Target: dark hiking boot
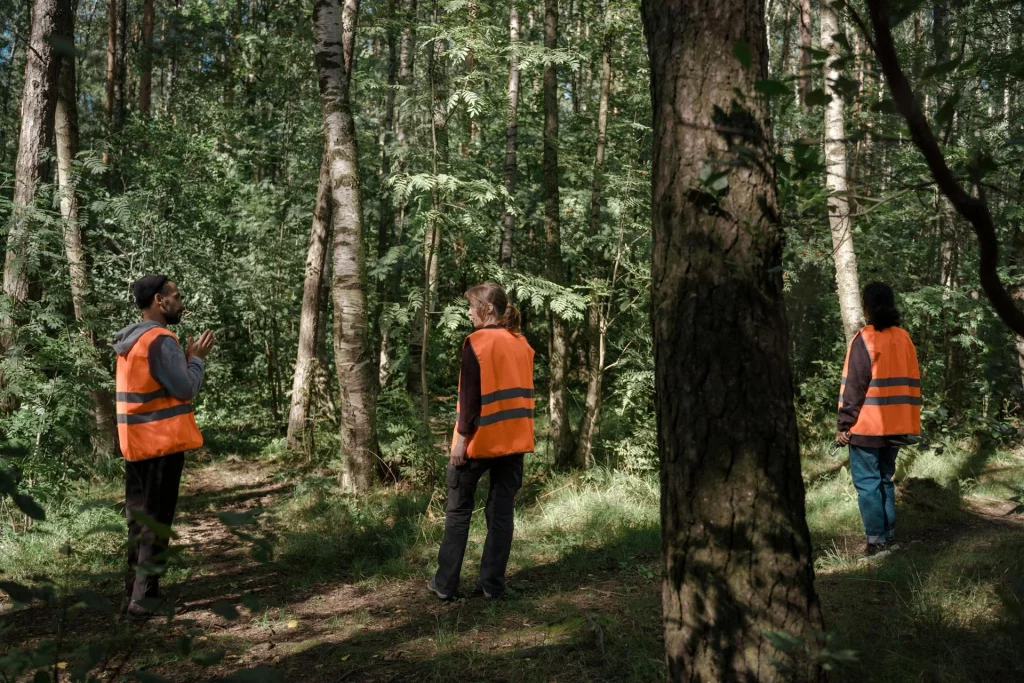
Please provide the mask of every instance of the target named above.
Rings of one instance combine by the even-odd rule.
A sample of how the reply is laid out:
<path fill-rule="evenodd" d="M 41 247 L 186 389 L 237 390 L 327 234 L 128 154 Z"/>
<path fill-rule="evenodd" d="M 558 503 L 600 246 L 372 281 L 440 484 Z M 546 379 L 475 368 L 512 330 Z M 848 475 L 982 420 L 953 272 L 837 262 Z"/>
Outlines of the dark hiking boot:
<path fill-rule="evenodd" d="M 435 595 L 442 601 L 449 601 L 455 598 L 453 595 L 447 595 L 437 588 L 434 577 L 433 579 L 432 577 L 428 583 L 427 589 Z"/>

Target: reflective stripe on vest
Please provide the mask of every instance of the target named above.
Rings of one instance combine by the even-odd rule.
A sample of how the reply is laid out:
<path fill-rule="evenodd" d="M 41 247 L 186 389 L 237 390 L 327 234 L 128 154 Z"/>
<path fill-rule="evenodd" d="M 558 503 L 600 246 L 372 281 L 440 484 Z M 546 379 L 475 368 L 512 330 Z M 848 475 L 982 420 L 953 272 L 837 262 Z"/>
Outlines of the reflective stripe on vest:
<path fill-rule="evenodd" d="M 533 451 L 535 447 L 534 434 L 534 417 L 533 350 L 522 336 L 515 335 L 504 329 L 479 329 L 467 338 L 480 364 L 481 398 L 481 412 L 475 423 L 477 427 L 468 444 L 467 455 L 471 458 L 487 458 Z"/>
<path fill-rule="evenodd" d="M 850 434 L 866 436 L 890 436 L 920 434 L 920 416 L 922 403 L 920 373 L 915 348 L 907 332 L 899 327 L 889 328 L 879 333 L 870 325 L 863 328 L 857 335 L 863 340 L 871 360 L 871 380 L 857 420 L 850 430 Z M 839 408 L 845 408 L 842 395 L 849 369 L 850 350 L 857 337 L 848 349 L 841 382 Z"/>
<path fill-rule="evenodd" d="M 195 421 L 191 402 L 174 398 L 151 374 L 149 368 L 149 351 L 153 341 L 162 336 L 171 336 L 177 344 L 177 337 L 166 328 L 154 327 L 143 333 L 126 355 L 117 357 L 116 393 L 118 435 L 123 456 L 128 460 L 137 461 L 197 448 L 204 443 Z"/>

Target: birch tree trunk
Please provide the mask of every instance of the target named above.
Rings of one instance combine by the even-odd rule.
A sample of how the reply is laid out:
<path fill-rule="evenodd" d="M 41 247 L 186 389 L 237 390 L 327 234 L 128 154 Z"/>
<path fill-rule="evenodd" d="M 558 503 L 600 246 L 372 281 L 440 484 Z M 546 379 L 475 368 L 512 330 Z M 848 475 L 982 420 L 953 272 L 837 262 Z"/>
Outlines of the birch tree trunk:
<path fill-rule="evenodd" d="M 767 102 L 753 95 L 755 83 L 766 75 L 763 2 L 743 0 L 643 0 L 642 11 L 648 44 L 653 112 L 652 211 L 653 220 L 652 307 L 656 382 L 657 438 L 661 464 L 664 641 L 669 681 L 785 681 L 821 679 L 816 665 L 805 660 L 791 674 L 778 672 L 773 661 L 788 657 L 774 648 L 766 633 L 780 630 L 811 644 L 824 625 L 814 586 L 810 538 L 806 522 L 781 275 L 783 241 L 773 167 L 774 149 Z M 707 165 L 728 171 L 728 193 L 711 198 L 701 188 L 701 172 Z M 749 43 L 754 63 L 747 69 L 734 57 L 733 47 L 740 38 Z"/>
<path fill-rule="evenodd" d="M 309 244 L 306 260 L 299 328 L 297 354 L 294 371 L 286 438 L 288 449 L 299 450 L 306 433 L 317 367 L 317 332 L 321 318 L 327 316 L 322 309 L 320 293 L 325 275 L 325 263 L 331 236 L 331 180 L 329 158 L 325 149 L 320 170 Z"/>
<path fill-rule="evenodd" d="M 334 354 L 342 398 L 341 413 L 341 436 L 344 460 L 340 479 L 343 487 L 357 492 L 369 489 L 377 479 L 378 448 L 375 425 L 376 388 L 368 329 L 365 259 L 356 137 L 349 90 L 350 46 L 343 47 L 343 25 L 354 27 L 358 5 L 352 0 L 345 0 L 343 12 L 341 0 L 316 0 L 314 7 L 314 53 L 318 74 L 331 186 L 331 201 L 334 229 L 332 294 L 334 309 Z"/>
<path fill-rule="evenodd" d="M 837 15 L 828 2 L 823 2 L 820 10 L 821 48 L 828 53 L 824 71 L 824 92 L 832 98 L 825 107 L 825 139 L 824 144 L 826 176 L 826 186 L 830 194 L 828 201 L 828 216 L 832 239 L 836 283 L 844 334 L 848 344 L 864 324 L 853 237 L 853 228 L 849 207 L 847 175 L 848 169 L 845 136 L 844 103 L 834 86 L 841 73 L 834 65 L 841 55 L 839 44 L 832 37 L 841 32 Z"/>
<path fill-rule="evenodd" d="M 546 243 L 547 279 L 557 284 L 564 284 L 565 274 L 561 251 L 558 150 L 559 142 L 559 121 L 557 76 L 555 64 L 548 62 L 544 68 L 543 86 L 544 122 L 542 196 L 544 204 L 544 220 Z M 549 401 L 551 444 L 556 468 L 567 469 L 573 467 L 575 454 L 568 412 L 568 396 L 569 344 L 567 324 L 549 306 L 548 315 L 551 322 L 549 349 L 550 378 Z M 558 0 L 545 0 L 544 33 L 544 47 L 547 52 L 557 49 L 558 25 Z"/>
<path fill-rule="evenodd" d="M 517 179 L 517 148 L 520 69 L 518 52 L 519 48 L 520 20 L 518 8 L 513 1 L 510 11 L 509 22 L 510 48 L 508 90 L 508 110 L 506 122 L 506 146 L 504 170 L 505 174 L 505 189 L 511 203 L 514 199 Z M 506 267 L 511 265 L 516 218 L 510 206 L 506 206 L 502 223 L 503 229 L 499 257 L 499 264 Z"/>
<path fill-rule="evenodd" d="M 595 292 L 588 307 L 587 317 L 588 381 L 586 399 L 578 436 L 575 460 L 578 467 L 588 468 L 594 465 L 592 449 L 593 437 L 599 419 L 605 354 L 605 334 L 604 307 L 600 296 Z M 606 148 L 609 99 L 611 80 L 611 59 L 612 41 L 609 4 L 605 13 L 605 35 L 602 49 L 601 74 L 597 128 L 597 140 L 593 173 L 589 231 L 591 240 L 595 240 L 599 231 L 602 192 L 604 183 L 603 172 Z M 599 250 L 593 248 L 590 262 L 593 270 L 602 267 Z"/>

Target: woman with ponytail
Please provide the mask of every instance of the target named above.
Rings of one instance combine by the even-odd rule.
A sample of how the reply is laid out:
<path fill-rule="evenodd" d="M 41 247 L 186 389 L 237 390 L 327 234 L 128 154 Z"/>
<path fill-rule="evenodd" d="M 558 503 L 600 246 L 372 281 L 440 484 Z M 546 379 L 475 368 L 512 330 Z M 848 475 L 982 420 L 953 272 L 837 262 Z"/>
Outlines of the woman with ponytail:
<path fill-rule="evenodd" d="M 893 541 L 895 532 L 895 504 L 893 478 L 899 447 L 914 442 L 920 433 L 921 385 L 916 349 L 907 332 L 900 327 L 900 318 L 892 289 L 883 283 L 875 282 L 865 287 L 863 294 L 864 308 L 869 324 L 860 330 L 850 343 L 844 368 L 839 402 L 837 443 L 850 446 L 850 465 L 866 535 L 866 554 L 874 554 Z"/>
<path fill-rule="evenodd" d="M 443 601 L 453 599 L 457 593 L 478 482 L 485 472 L 489 472 L 489 492 L 485 510 L 488 532 L 484 547 L 477 590 L 488 598 L 496 598 L 505 591 L 505 575 L 513 534 L 513 508 L 515 496 L 522 484 L 524 454 L 534 450 L 534 419 L 533 350 L 520 333 L 521 318 L 502 287 L 491 281 L 469 289 L 465 295 L 469 303 L 469 316 L 475 329 L 463 343 L 455 432 L 446 476 L 447 494 L 445 535 L 439 551 L 437 572 L 427 588 Z"/>

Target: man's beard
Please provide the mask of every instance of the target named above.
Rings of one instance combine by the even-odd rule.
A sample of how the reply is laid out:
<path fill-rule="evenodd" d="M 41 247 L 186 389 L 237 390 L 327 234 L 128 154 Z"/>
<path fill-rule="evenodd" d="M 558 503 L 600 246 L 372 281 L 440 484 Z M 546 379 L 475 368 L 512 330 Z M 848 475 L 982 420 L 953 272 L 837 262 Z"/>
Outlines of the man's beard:
<path fill-rule="evenodd" d="M 169 312 L 165 314 L 165 318 L 168 324 L 173 325 L 178 324 L 181 318 L 181 314 L 180 310 L 175 312 Z"/>

